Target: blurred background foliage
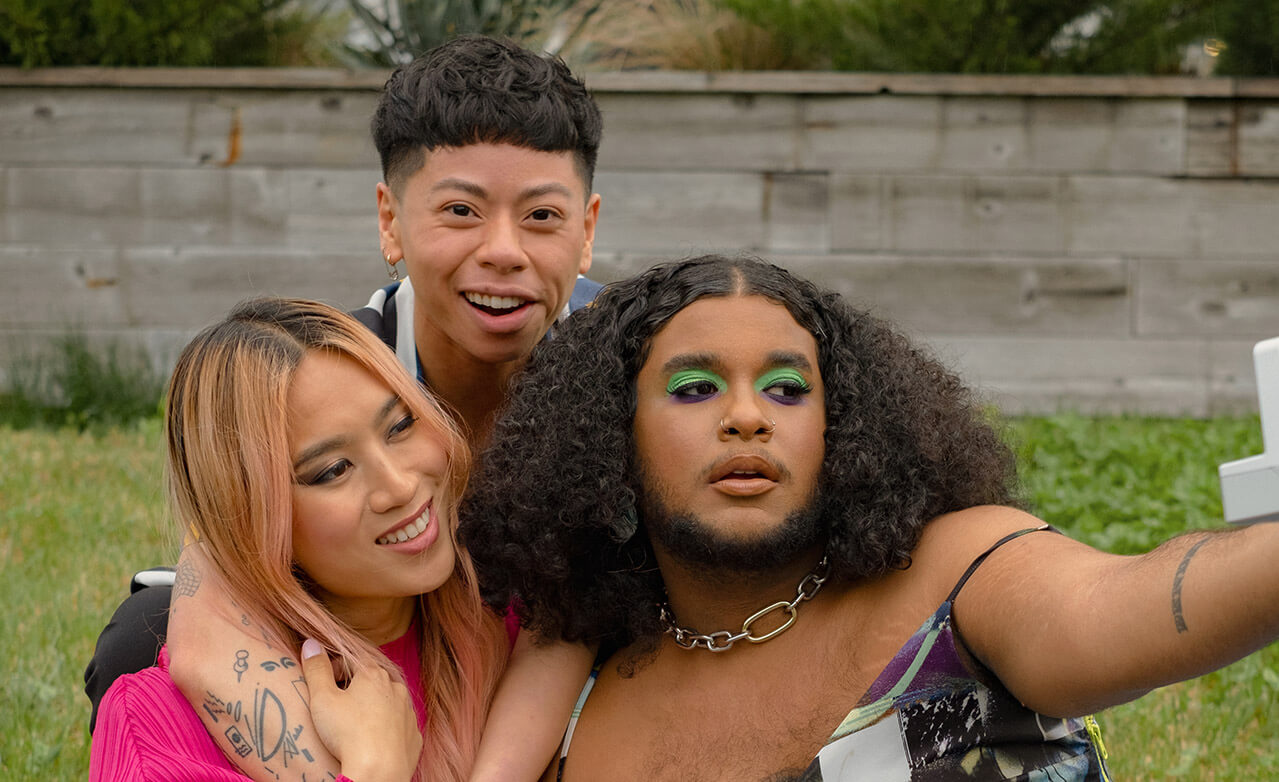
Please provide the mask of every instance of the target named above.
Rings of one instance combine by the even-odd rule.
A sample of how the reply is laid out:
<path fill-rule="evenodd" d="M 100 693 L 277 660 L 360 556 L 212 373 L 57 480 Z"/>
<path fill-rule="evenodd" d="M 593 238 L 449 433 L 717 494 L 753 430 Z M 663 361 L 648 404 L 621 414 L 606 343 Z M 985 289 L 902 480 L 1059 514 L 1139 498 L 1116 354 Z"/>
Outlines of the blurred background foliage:
<path fill-rule="evenodd" d="M 1279 75 L 1279 0 L 5 0 L 0 5 L 0 64 L 32 66 L 66 65 L 265 66 L 343 64 L 352 67 L 386 67 L 402 62 L 458 33 L 476 32 L 511 37 L 530 47 L 559 54 L 579 69 L 657 68 L 709 70 L 788 69 L 964 73 L 1178 74 Z"/>
<path fill-rule="evenodd" d="M 297 66 L 333 64 L 332 43 L 346 35 L 346 17 L 310 0 L 0 0 L 0 65 L 43 66 Z"/>

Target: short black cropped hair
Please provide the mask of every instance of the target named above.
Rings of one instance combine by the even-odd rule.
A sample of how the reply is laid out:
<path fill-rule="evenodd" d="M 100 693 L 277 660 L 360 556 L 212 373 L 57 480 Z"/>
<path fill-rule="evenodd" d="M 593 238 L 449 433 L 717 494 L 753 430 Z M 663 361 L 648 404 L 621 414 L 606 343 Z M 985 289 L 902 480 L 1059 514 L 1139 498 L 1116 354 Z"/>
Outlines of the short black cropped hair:
<path fill-rule="evenodd" d="M 510 41 L 478 35 L 456 37 L 395 70 L 389 78 L 372 119 L 372 136 L 381 159 L 384 181 L 395 190 L 424 164 L 424 151 L 482 143 L 505 143 L 540 151 L 573 153 L 578 171 L 590 195 L 602 128 L 601 112 L 585 86 L 560 59 L 531 52 Z"/>
<path fill-rule="evenodd" d="M 1015 464 L 1009 449 L 959 378 L 885 322 L 852 307 L 838 295 L 757 258 L 706 256 L 654 267 L 634 278 L 607 286 L 592 306 L 574 314 L 534 351 L 495 430 L 462 510 L 462 535 L 478 567 L 486 600 L 495 605 L 523 604 L 522 621 L 545 637 L 599 641 L 619 648 L 637 640 L 654 641 L 661 631 L 656 606 L 663 598 L 663 586 L 644 530 L 632 433 L 636 399 L 635 380 L 646 359 L 652 338 L 675 314 L 700 298 L 760 295 L 783 306 L 815 338 L 826 401 L 825 457 L 820 479 L 819 516 L 834 579 L 848 581 L 907 566 L 924 525 L 941 514 L 983 504 L 1016 504 Z"/>

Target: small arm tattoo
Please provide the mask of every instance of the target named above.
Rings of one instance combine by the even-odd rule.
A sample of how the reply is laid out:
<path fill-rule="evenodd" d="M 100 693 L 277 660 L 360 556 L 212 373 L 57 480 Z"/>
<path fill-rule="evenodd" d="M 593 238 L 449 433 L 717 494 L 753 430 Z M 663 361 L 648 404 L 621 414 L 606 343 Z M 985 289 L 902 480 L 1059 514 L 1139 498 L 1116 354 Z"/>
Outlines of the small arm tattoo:
<path fill-rule="evenodd" d="M 1199 550 L 1210 538 L 1205 537 L 1197 542 L 1186 552 L 1175 573 L 1172 590 L 1172 610 L 1176 628 L 1178 633 L 1184 633 L 1188 631 L 1182 608 L 1182 587 L 1185 574 L 1191 559 L 1196 555 Z"/>
<path fill-rule="evenodd" d="M 202 707 L 215 724 L 230 723 L 222 732 L 234 754 L 241 759 L 253 756 L 268 772 L 276 773 L 271 764 L 277 763 L 286 768 L 300 759 L 308 763 L 315 763 L 315 757 L 308 747 L 298 744 L 305 729 L 300 725 L 290 726 L 283 701 L 269 688 L 259 687 L 254 690 L 252 705 L 239 701 L 227 701 L 207 691 Z"/>

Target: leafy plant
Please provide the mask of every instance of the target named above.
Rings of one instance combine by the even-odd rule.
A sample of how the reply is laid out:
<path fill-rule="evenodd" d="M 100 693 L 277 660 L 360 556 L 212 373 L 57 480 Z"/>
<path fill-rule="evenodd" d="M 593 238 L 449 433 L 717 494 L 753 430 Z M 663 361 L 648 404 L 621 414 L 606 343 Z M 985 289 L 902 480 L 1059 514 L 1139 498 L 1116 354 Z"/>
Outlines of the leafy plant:
<path fill-rule="evenodd" d="M 151 366 L 144 351 L 128 349 L 114 342 L 95 349 L 84 334 L 74 333 L 57 340 L 48 353 L 21 353 L 8 365 L 6 386 L 0 393 L 0 425 L 22 428 L 37 426 L 87 428 L 125 424 L 158 415 L 164 380 Z"/>
<path fill-rule="evenodd" d="M 335 26 L 340 20 L 324 8 L 296 0 L 65 0 L 5 0 L 0 5 L 0 63 L 30 67 L 82 65 L 113 66 L 249 66 L 319 64 L 329 60 L 322 42 L 342 33 Z"/>
<path fill-rule="evenodd" d="M 1225 45 L 1218 59 L 1216 72 L 1225 75 L 1279 76 L 1279 0 L 1220 0 L 1214 17 L 1217 25 L 1215 34 Z"/>
<path fill-rule="evenodd" d="M 1079 73 L 1170 73 L 1180 69 L 1183 48 L 1210 27 L 1210 11 L 1216 0 L 652 0 L 632 4 L 634 25 L 667 30 L 666 35 L 631 32 L 630 62 L 671 68 L 692 67 L 704 69 L 760 67 L 901 72 L 1008 73 L 1070 72 Z M 708 6 L 731 13 L 733 22 L 715 16 Z M 711 46 L 689 47 L 689 41 L 710 42 Z M 614 53 L 610 62 L 628 59 Z"/>
<path fill-rule="evenodd" d="M 580 34 L 605 0 L 389 0 L 385 3 L 366 0 L 347 0 L 351 13 L 362 26 L 365 35 L 355 37 L 365 41 L 344 44 L 343 48 L 349 59 L 356 64 L 389 67 L 402 63 L 460 34 L 474 33 L 511 38 L 531 48 L 556 54 Z"/>

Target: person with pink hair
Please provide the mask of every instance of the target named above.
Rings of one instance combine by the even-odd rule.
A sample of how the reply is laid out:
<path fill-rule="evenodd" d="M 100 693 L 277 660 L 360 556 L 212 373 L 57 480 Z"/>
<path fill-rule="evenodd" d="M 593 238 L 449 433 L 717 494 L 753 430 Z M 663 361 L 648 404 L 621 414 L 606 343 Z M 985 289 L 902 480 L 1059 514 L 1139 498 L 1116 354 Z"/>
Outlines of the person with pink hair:
<path fill-rule="evenodd" d="M 327 780 L 332 769 L 357 782 L 468 779 L 486 719 L 518 627 L 482 604 L 471 561 L 457 540 L 457 507 L 468 475 L 469 450 L 456 425 L 373 334 L 353 318 L 323 303 L 266 297 L 246 302 L 197 336 L 182 352 L 168 388 L 166 420 L 168 500 L 182 534 L 198 540 L 202 557 L 179 568 L 172 610 L 179 611 L 206 584 L 214 584 L 235 609 L 231 620 L 264 642 L 238 651 L 226 663 L 252 699 L 208 690 L 197 707 L 188 702 L 169 675 L 167 650 L 158 666 L 118 678 L 103 699 L 91 748 L 90 780 L 245 780 L 236 762 L 248 757 L 256 768 Z"/>

